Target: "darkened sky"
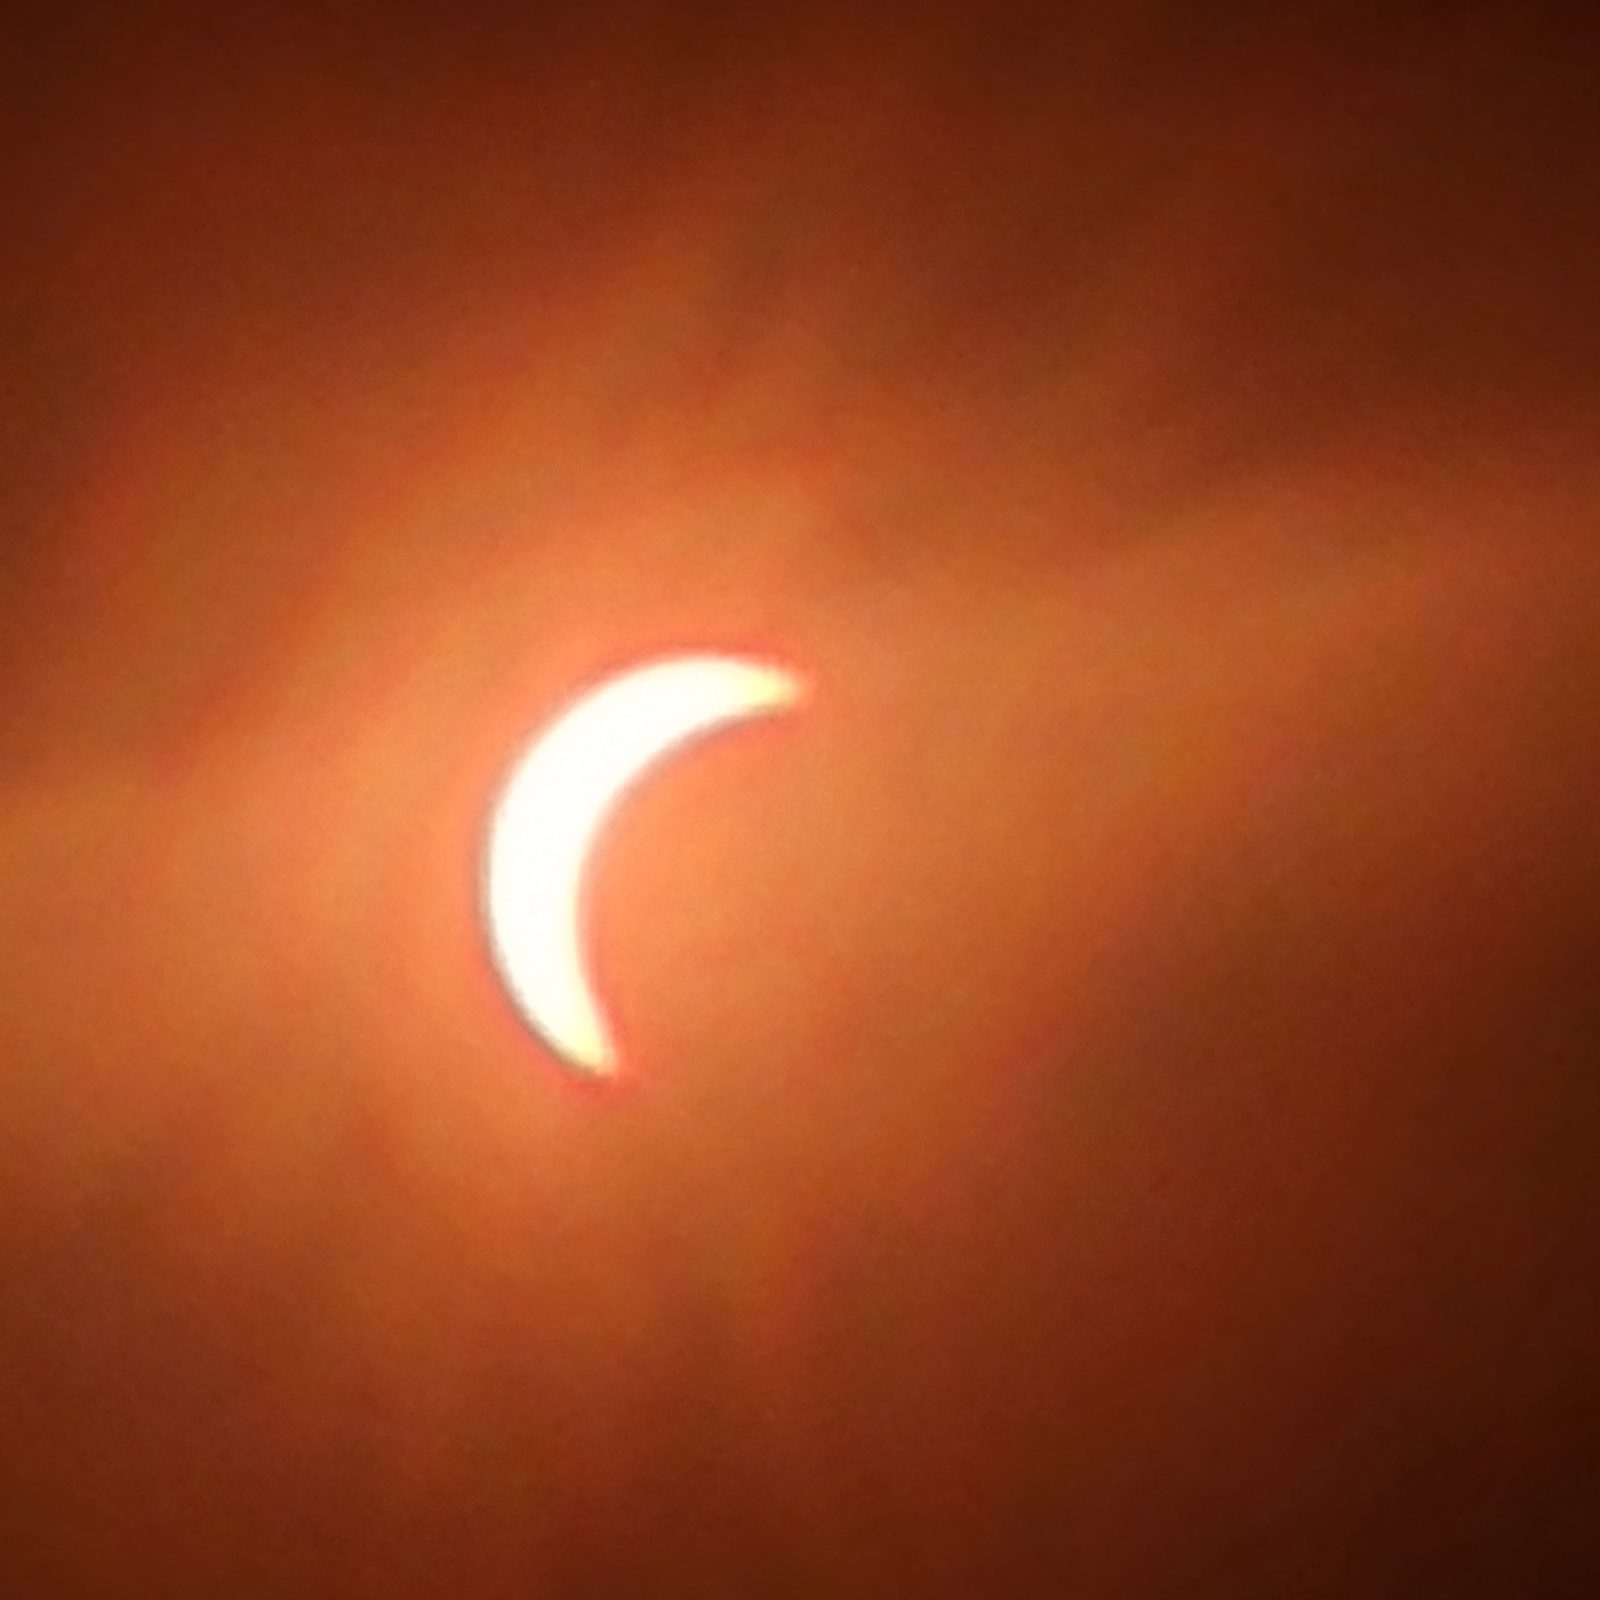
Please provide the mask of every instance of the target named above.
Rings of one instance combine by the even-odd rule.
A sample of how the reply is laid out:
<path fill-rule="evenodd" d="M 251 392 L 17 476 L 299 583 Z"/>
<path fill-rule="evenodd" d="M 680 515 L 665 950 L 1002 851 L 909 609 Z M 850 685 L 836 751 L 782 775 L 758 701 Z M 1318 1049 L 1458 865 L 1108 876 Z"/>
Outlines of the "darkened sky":
<path fill-rule="evenodd" d="M 456 7 L 116 8 L 9 24 L 0 112 L 8 196 L 0 268 L 0 1591 L 19 1596 L 1261 1596 L 1578 1595 L 1593 1586 L 1599 1448 L 1600 746 L 1600 225 L 1594 47 L 1554 10 L 1017 5 Z M 682 645 L 775 651 L 814 679 L 807 712 L 686 754 L 619 815 L 592 873 L 592 946 L 628 1061 L 616 1086 L 579 1086 L 518 1026 L 486 963 L 474 900 L 483 817 L 506 762 L 541 720 L 598 672 Z"/>

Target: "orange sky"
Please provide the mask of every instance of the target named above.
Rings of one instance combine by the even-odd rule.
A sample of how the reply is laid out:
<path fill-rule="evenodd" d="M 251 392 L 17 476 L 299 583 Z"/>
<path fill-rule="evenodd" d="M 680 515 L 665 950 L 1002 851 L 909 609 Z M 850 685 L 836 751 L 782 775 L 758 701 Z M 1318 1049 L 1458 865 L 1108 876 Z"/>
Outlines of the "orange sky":
<path fill-rule="evenodd" d="M 777 9 L 681 4 L 552 8 L 538 21 L 469 4 L 89 16 L 16 24 L 0 118 L 13 199 L 0 250 L 0 1283 L 0 1590 L 21 1595 L 1263 1595 L 1577 1592 L 1595 1493 L 1596 776 L 1600 343 L 1592 85 L 1580 41 L 1514 7 L 1410 16 L 1152 5 Z M 599 672 L 679 645 L 778 652 L 816 682 L 807 712 L 698 749 L 629 801 L 595 865 L 592 938 L 630 1064 L 614 1087 L 576 1084 L 520 1029 L 487 967 L 474 902 L 480 832 L 496 779 L 538 721 Z"/>

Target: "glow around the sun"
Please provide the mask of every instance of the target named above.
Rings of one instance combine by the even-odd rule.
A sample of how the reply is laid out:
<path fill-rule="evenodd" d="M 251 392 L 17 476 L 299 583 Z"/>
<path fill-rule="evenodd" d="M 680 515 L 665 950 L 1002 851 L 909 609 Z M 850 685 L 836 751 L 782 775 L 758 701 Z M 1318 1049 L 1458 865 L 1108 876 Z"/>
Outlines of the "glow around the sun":
<path fill-rule="evenodd" d="M 712 653 L 661 659 L 611 677 L 580 697 L 534 740 L 511 773 L 491 819 L 485 862 L 484 891 L 488 936 L 496 965 L 523 1016 L 573 1065 L 596 1075 L 615 1071 L 617 1054 L 608 1020 L 587 973 L 582 913 L 583 875 L 594 841 L 622 795 L 655 760 L 700 734 L 795 705 L 804 692 L 798 676 L 776 665 Z"/>

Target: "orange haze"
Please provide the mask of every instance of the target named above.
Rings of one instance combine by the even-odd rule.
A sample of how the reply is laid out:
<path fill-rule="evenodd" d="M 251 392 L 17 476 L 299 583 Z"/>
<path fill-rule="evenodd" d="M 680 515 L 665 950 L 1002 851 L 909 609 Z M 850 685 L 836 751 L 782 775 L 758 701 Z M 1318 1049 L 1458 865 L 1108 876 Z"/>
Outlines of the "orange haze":
<path fill-rule="evenodd" d="M 1592 56 L 1528 9 L 1083 5 L 482 7 L 126 7 L 8 25 L 0 360 L 0 1592 L 20 1596 L 1306 1596 L 1584 1593 L 1600 1458 L 1596 1232 L 1600 365 Z M 600 1088 L 563 1073 L 519 1025 L 491 973 L 476 916 L 478 849 L 494 785 L 529 732 L 587 681 L 641 655 L 699 647 L 774 654 L 804 669 L 812 703 L 663 769 L 617 818 L 592 877 L 594 956 L 631 1052 L 627 1078 Z"/>

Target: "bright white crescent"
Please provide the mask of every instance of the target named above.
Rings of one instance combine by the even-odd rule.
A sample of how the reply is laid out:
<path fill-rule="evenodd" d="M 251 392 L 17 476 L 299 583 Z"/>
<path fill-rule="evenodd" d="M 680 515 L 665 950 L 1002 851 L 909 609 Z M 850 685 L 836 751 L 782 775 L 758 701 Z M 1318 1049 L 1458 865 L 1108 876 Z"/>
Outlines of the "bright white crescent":
<path fill-rule="evenodd" d="M 617 1059 L 611 1028 L 587 973 L 581 917 L 584 870 L 594 842 L 622 795 L 657 758 L 712 730 L 792 707 L 804 692 L 799 678 L 779 666 L 747 659 L 703 654 L 664 659 L 621 673 L 581 696 L 533 742 L 513 767 L 490 824 L 484 871 L 484 908 L 495 965 L 521 1014 L 570 1064 L 595 1075 L 612 1072 Z"/>

